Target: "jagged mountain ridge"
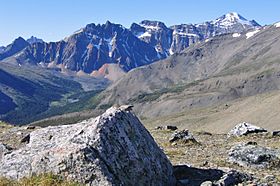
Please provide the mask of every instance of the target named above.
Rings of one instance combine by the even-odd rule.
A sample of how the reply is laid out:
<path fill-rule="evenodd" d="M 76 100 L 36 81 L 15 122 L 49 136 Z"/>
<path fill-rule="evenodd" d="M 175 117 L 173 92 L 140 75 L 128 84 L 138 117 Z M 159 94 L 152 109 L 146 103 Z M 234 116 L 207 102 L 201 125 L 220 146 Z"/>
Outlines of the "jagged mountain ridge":
<path fill-rule="evenodd" d="M 28 46 L 29 46 L 29 43 L 26 41 L 21 37 L 20 37 L 16 39 L 15 39 L 12 44 L 8 45 L 7 47 L 3 47 L 2 50 L 1 52 L 0 50 L 0 60 L 2 60 L 15 54 L 24 49 Z"/>
<path fill-rule="evenodd" d="M 30 38 L 26 40 L 26 41 L 32 45 L 32 44 L 37 43 L 44 43 L 44 41 L 42 39 L 32 36 Z"/>
<path fill-rule="evenodd" d="M 194 43 L 219 35 L 230 33 L 241 33 L 247 30 L 253 29 L 261 27 L 255 20 L 249 21 L 237 13 L 233 12 L 224 15 L 212 21 L 208 21 L 200 24 L 187 24 L 175 25 L 170 27 L 166 27 L 164 23 L 156 21 L 150 21 L 146 20 L 141 22 L 139 25 L 134 23 L 130 28 L 133 33 L 145 42 L 149 43 L 155 47 L 158 52 L 164 56 L 169 56 L 176 52 L 180 52 Z"/>
<path fill-rule="evenodd" d="M 47 43 L 45 42 L 26 42 L 26 47 L 16 47 L 17 49 L 8 55 L 4 52 L 0 52 L 0 60 L 9 57 L 17 53 L 14 57 L 18 63 L 23 64 L 25 63 L 38 64 L 49 67 L 56 67 L 62 69 L 68 69 L 74 71 L 82 71 L 89 73 L 98 70 L 105 64 L 112 63 L 117 64 L 125 71 L 129 71 L 137 67 L 149 64 L 155 61 L 166 58 L 176 52 L 180 52 L 192 44 L 220 34 L 231 33 L 240 33 L 250 29 L 254 29 L 261 26 L 254 21 L 248 21 L 237 13 L 229 13 L 213 21 L 207 22 L 200 24 L 185 24 L 172 26 L 168 28 L 164 23 L 156 21 L 143 21 L 139 24 L 133 23 L 129 29 L 126 28 L 119 24 L 115 24 L 108 22 L 102 25 L 89 24 L 72 35 L 60 41 Z"/>
<path fill-rule="evenodd" d="M 87 73 L 91 73 L 92 71 L 97 70 L 106 63 L 117 63 L 120 67 L 126 71 L 150 63 L 159 59 L 155 50 L 155 49 L 146 43 L 136 38 L 129 30 L 118 24 L 113 24 L 108 21 L 106 24 L 101 25 L 89 24 L 84 28 L 65 39 L 57 42 L 43 43 L 38 43 L 38 42 L 28 46 L 17 55 L 17 59 L 20 63 L 24 63 L 27 61 L 34 64 L 43 63 L 49 66 L 56 66 L 60 65 L 60 67 L 74 71 L 79 71 L 81 70 Z"/>

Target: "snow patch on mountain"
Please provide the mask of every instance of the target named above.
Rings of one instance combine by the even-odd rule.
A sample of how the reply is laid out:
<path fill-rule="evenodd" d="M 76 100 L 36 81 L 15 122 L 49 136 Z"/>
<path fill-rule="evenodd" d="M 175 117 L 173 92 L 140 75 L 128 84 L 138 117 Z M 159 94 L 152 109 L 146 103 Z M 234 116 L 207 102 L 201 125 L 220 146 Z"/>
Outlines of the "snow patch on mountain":
<path fill-rule="evenodd" d="M 241 36 L 241 34 L 239 33 L 235 33 L 231 35 L 233 36 L 232 37 L 236 38 Z"/>
<path fill-rule="evenodd" d="M 246 37 L 248 37 L 245 39 L 248 39 L 252 37 L 260 31 L 258 28 L 257 30 L 256 30 L 246 33 Z"/>
<path fill-rule="evenodd" d="M 84 32 L 84 28 L 82 28 L 78 30 L 73 33 L 74 34 L 78 34 Z"/>
<path fill-rule="evenodd" d="M 173 53 L 172 48 L 169 49 L 169 54 L 172 55 L 174 54 L 174 51 Z"/>
<path fill-rule="evenodd" d="M 140 25 L 149 30 L 155 30 L 155 31 L 160 29 L 160 27 L 158 26 L 144 25 Z"/>
<path fill-rule="evenodd" d="M 138 36 L 138 38 L 151 37 L 151 33 L 148 32 L 144 32 L 144 33 Z"/>
<path fill-rule="evenodd" d="M 196 37 L 200 37 L 196 34 L 195 34 L 184 32 L 179 31 L 181 32 L 179 32 L 175 30 L 173 31 L 173 35 L 179 35 L 183 36 Z"/>
<path fill-rule="evenodd" d="M 280 27 L 280 22 L 278 22 L 273 25 L 277 28 Z"/>

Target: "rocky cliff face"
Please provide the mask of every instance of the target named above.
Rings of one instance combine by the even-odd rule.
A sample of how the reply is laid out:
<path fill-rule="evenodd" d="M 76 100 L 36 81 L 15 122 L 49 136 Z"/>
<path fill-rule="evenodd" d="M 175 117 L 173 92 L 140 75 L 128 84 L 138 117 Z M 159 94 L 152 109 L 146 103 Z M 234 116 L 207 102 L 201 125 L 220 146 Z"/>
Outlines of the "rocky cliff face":
<path fill-rule="evenodd" d="M 27 47 L 30 44 L 26 41 L 21 37 L 20 37 L 16 39 L 15 39 L 12 44 L 11 44 L 6 47 L 1 47 L 0 52 L 0 60 L 4 59 L 13 55 Z"/>
<path fill-rule="evenodd" d="M 132 69 L 152 62 L 160 59 L 156 51 L 153 47 L 137 38 L 127 29 L 120 25 L 111 23 L 109 21 L 105 24 L 101 25 L 89 24 L 84 28 L 76 32 L 68 38 L 58 42 L 42 43 L 38 42 L 28 47 L 20 54 L 22 63 L 23 62 L 31 58 L 32 62 L 44 64 L 48 66 L 55 66 L 75 71 L 79 71 L 81 70 L 87 73 L 91 73 L 92 71 L 97 70 L 107 63 L 114 63 L 119 65 L 123 70 L 128 71 Z"/>
<path fill-rule="evenodd" d="M 44 41 L 43 40 L 33 36 L 30 37 L 30 38 L 26 40 L 27 42 L 31 44 L 38 43 L 44 43 Z"/>
<path fill-rule="evenodd" d="M 148 43 L 154 47 L 162 57 L 166 57 L 176 52 L 179 52 L 190 46 L 192 44 L 215 36 L 230 33 L 241 33 L 247 30 L 259 28 L 261 26 L 254 20 L 250 21 L 246 19 L 240 15 L 234 12 L 224 15 L 212 21 L 208 21 L 200 24 L 185 24 L 175 25 L 167 28 L 164 23 L 156 21 L 142 21 L 139 25 L 134 23 L 130 29 L 138 38 Z"/>
<path fill-rule="evenodd" d="M 8 149 L 0 146 L 0 154 L 2 157 L 0 165 L 0 175 L 9 178 L 16 179 L 42 173 L 49 172 L 61 175 L 68 179 L 73 179 L 77 181 L 91 185 L 175 185 L 175 180 L 172 167 L 169 161 L 165 155 L 155 142 L 151 136 L 138 119 L 130 110 L 130 106 L 122 106 L 118 108 L 113 107 L 109 109 L 102 115 L 73 125 L 49 127 L 36 130 L 31 133 L 27 141 L 27 145 L 15 151 L 11 151 L 7 153 Z"/>
<path fill-rule="evenodd" d="M 105 64 L 111 63 L 118 64 L 124 71 L 128 71 L 137 67 L 149 64 L 181 51 L 193 44 L 211 37 L 227 33 L 240 33 L 250 29 L 255 29 L 261 26 L 254 21 L 249 21 L 236 13 L 229 13 L 215 20 L 199 24 L 187 24 L 175 25 L 168 28 L 164 23 L 157 21 L 151 21 L 147 20 L 143 21 L 139 24 L 133 23 L 129 30 L 121 25 L 108 22 L 102 25 L 98 24 L 90 24 L 61 41 L 46 43 L 39 39 L 32 37 L 26 41 L 21 38 L 23 45 L 5 54 L 0 54 L 0 60 L 11 56 L 18 53 L 15 57 L 18 63 L 24 63 L 39 64 L 42 66 L 52 67 L 71 70 L 76 72 L 81 71 L 88 73 L 98 70 Z"/>

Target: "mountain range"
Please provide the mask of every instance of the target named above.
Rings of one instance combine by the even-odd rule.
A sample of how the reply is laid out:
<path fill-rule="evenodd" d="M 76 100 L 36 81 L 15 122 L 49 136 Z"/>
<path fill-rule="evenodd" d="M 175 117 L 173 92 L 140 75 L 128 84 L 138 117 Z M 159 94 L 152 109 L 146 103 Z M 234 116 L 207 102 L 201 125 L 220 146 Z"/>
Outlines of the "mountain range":
<path fill-rule="evenodd" d="M 228 13 L 212 21 L 208 21 L 200 24 L 184 24 L 167 27 L 163 22 L 144 20 L 138 24 L 133 23 L 130 28 L 126 28 L 119 24 L 115 24 L 108 21 L 104 24 L 90 24 L 60 41 L 47 43 L 40 39 L 33 37 L 27 40 L 19 37 L 11 44 L 0 49 L 0 63 L 1 71 L 8 81 L 1 82 L 1 104 L 10 105 L 0 112 L 0 119 L 16 124 L 24 124 L 55 115 L 73 112 L 79 112 L 70 116 L 72 120 L 80 115 L 79 111 L 91 109 L 98 111 L 103 110 L 114 104 L 133 104 L 137 113 L 144 118 L 156 118 L 178 113 L 190 109 L 203 108 L 232 101 L 237 99 L 278 90 L 280 86 L 279 75 L 279 64 L 280 54 L 277 49 L 279 48 L 279 24 L 261 27 L 255 20 L 249 21 L 237 13 Z M 33 93 L 22 91 L 23 87 L 33 87 Z M 30 114 L 29 104 L 37 102 L 37 106 L 32 108 L 32 118 Z M 19 115 L 16 119 L 12 118 L 15 113 Z M 45 86 L 49 89 L 41 92 Z M 33 94 L 36 98 L 32 99 Z"/>
<path fill-rule="evenodd" d="M 183 50 L 192 44 L 212 37 L 218 35 L 229 33 L 241 33 L 248 30 L 261 27 L 256 21 L 249 21 L 237 13 L 229 13 L 212 21 L 208 21 L 201 24 L 184 24 L 167 27 L 163 22 L 143 20 L 140 24 L 133 23 L 129 29 L 119 24 L 115 24 L 108 21 L 104 25 L 96 24 L 89 24 L 68 37 L 60 41 L 47 43 L 42 40 L 32 36 L 31 38 L 25 41 L 23 38 L 19 37 L 11 44 L 0 51 L 0 60 L 13 56 L 19 64 L 31 64 L 74 71 L 82 71 L 89 74 L 100 69 L 103 65 L 112 63 L 117 64 L 120 68 L 126 72 L 137 67 L 149 64 L 156 61 L 163 59 L 175 53 Z"/>

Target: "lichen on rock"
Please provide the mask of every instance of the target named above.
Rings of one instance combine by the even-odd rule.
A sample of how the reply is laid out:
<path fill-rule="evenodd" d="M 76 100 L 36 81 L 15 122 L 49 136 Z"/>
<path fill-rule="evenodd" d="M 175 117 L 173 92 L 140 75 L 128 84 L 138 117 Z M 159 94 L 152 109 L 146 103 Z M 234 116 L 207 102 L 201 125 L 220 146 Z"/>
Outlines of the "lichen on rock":
<path fill-rule="evenodd" d="M 16 179 L 49 172 L 61 175 L 66 179 L 73 180 L 90 185 L 175 185 L 176 181 L 173 172 L 172 166 L 166 156 L 157 145 L 152 137 L 131 110 L 123 106 L 118 108 L 114 107 L 109 109 L 102 115 L 73 125 L 55 126 L 39 129 L 30 133 L 30 140 L 25 146 L 8 154 L 3 155 L 0 164 L 0 175 L 12 179 Z"/>

